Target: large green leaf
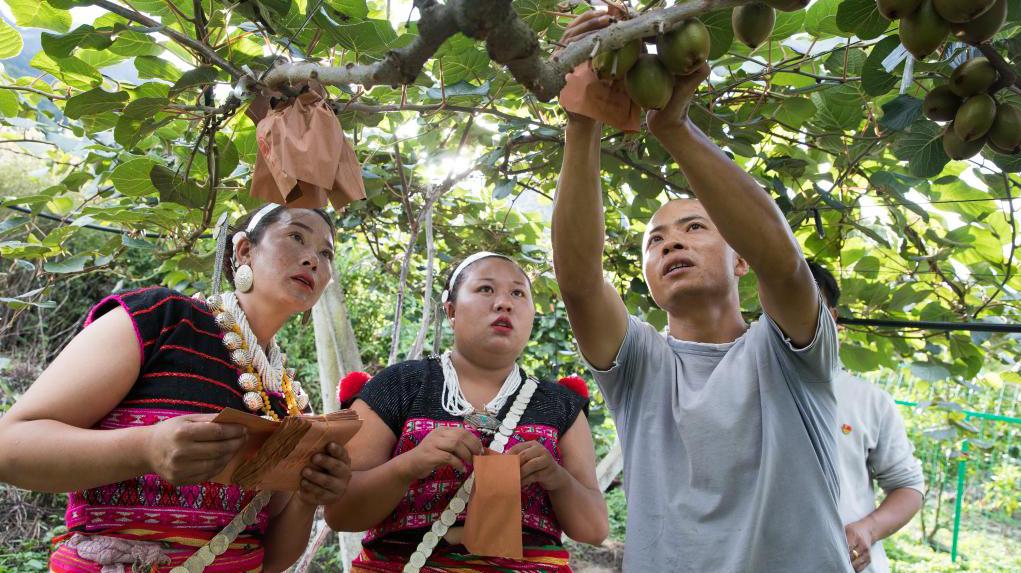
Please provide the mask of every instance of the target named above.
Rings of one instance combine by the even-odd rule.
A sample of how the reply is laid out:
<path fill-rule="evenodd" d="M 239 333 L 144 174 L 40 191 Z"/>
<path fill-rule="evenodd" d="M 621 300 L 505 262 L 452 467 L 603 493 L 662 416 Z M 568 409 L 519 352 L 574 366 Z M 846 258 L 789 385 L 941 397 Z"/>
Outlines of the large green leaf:
<path fill-rule="evenodd" d="M 884 69 L 882 65 L 883 60 L 895 49 L 901 44 L 898 35 L 891 35 L 881 41 L 872 48 L 862 70 L 862 88 L 867 95 L 878 96 L 886 93 L 899 82 L 898 78 Z"/>
<path fill-rule="evenodd" d="M 109 49 L 116 54 L 124 56 L 156 56 L 163 53 L 163 48 L 154 41 L 150 36 L 132 31 L 125 31 L 118 34 L 116 39 L 112 44 Z"/>
<path fill-rule="evenodd" d="M 371 19 L 353 23 L 342 24 L 336 27 L 335 31 L 338 42 L 343 48 L 360 53 L 379 53 L 391 48 L 398 38 L 389 22 L 384 20 Z"/>
<path fill-rule="evenodd" d="M 52 58 L 68 58 L 76 48 L 93 49 L 104 49 L 110 46 L 112 42 L 107 35 L 100 34 L 90 25 L 83 25 L 66 34 L 61 35 L 46 33 L 41 33 L 41 44 L 45 52 Z"/>
<path fill-rule="evenodd" d="M 20 54 L 23 46 L 23 41 L 20 33 L 0 18 L 0 59 L 5 59 L 14 57 Z"/>
<path fill-rule="evenodd" d="M 184 179 L 173 171 L 159 164 L 153 166 L 149 174 L 152 185 L 159 191 L 160 201 L 176 203 L 193 208 L 200 208 L 205 206 L 208 191 L 201 188 L 193 181 Z"/>
<path fill-rule="evenodd" d="M 198 86 L 214 82 L 218 74 L 217 70 L 211 66 L 199 66 L 182 74 L 170 91 L 171 96 L 175 95 L 191 87 Z"/>
<path fill-rule="evenodd" d="M 70 28 L 72 20 L 70 12 L 55 8 L 43 0 L 7 0 L 7 4 L 14 16 L 18 26 L 40 28 L 62 32 L 67 32 Z"/>
<path fill-rule="evenodd" d="M 718 59 L 728 52 L 734 40 L 734 35 L 731 21 L 732 17 L 732 9 L 718 11 L 712 12 L 700 17 L 710 34 L 710 46 L 709 59 L 712 60 Z"/>
<path fill-rule="evenodd" d="M 937 176 L 949 161 L 942 144 L 942 131 L 937 124 L 923 119 L 912 124 L 908 131 L 900 134 L 893 145 L 893 152 L 897 158 L 908 162 L 910 172 L 916 177 L 929 178 Z"/>
<path fill-rule="evenodd" d="M 107 92 L 99 87 L 76 95 L 67 101 L 64 108 L 65 115 L 72 119 L 78 119 L 84 116 L 97 114 L 121 108 L 129 98 L 127 92 Z"/>
<path fill-rule="evenodd" d="M 19 98 L 15 92 L 7 90 L 0 90 L 0 116 L 7 117 L 14 117 L 18 115 L 20 104 Z"/>
<path fill-rule="evenodd" d="M 837 23 L 837 13 L 842 0 L 816 0 L 807 10 L 805 22 L 805 30 L 810 34 L 816 37 L 833 36 L 844 36 L 848 35 L 841 30 Z"/>
<path fill-rule="evenodd" d="M 41 71 L 49 73 L 68 85 L 80 89 L 89 89 L 98 85 L 103 81 L 100 72 L 95 68 L 75 57 L 62 58 L 54 60 L 43 52 L 39 52 L 30 62 L 31 66 Z"/>
<path fill-rule="evenodd" d="M 152 117 L 163 110 L 169 103 L 168 99 L 164 97 L 145 97 L 133 100 L 125 107 L 122 113 L 124 117 L 137 120 L 140 120 Z"/>
<path fill-rule="evenodd" d="M 175 82 L 181 77 L 182 71 L 167 60 L 151 56 L 139 56 L 134 59 L 135 68 L 141 78 L 149 78 L 160 79 Z"/>
<path fill-rule="evenodd" d="M 863 108 L 864 102 L 862 95 L 854 85 L 845 84 L 819 92 L 814 92 L 811 97 L 813 103 L 818 110 L 814 122 L 824 129 L 853 130 L 859 126 L 864 118 Z"/>
<path fill-rule="evenodd" d="M 149 158 L 139 157 L 127 161 L 118 165 L 111 174 L 111 181 L 118 192 L 131 197 L 139 197 L 156 192 L 149 175 L 156 163 Z"/>
<path fill-rule="evenodd" d="M 845 0 L 838 5 L 836 20 L 837 25 L 844 33 L 851 33 L 863 40 L 869 40 L 881 36 L 891 24 L 879 11 L 875 0 Z"/>
<path fill-rule="evenodd" d="M 906 129 L 911 125 L 922 115 L 922 101 L 910 95 L 902 94 L 882 106 L 883 116 L 880 120 L 880 126 L 886 130 L 899 131 Z"/>

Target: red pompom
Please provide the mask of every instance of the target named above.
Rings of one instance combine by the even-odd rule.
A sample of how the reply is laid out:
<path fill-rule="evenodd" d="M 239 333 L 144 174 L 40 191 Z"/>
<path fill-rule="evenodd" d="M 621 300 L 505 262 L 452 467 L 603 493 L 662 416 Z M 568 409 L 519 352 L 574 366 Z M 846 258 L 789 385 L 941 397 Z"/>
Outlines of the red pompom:
<path fill-rule="evenodd" d="M 589 390 L 586 381 L 579 376 L 575 375 L 570 376 L 564 377 L 559 380 L 559 384 L 564 386 L 573 391 L 584 398 L 589 399 Z"/>
<path fill-rule="evenodd" d="M 360 371 L 353 371 L 341 379 L 338 388 L 338 401 L 342 404 L 352 401 L 356 398 L 364 386 L 372 377 L 367 373 Z"/>

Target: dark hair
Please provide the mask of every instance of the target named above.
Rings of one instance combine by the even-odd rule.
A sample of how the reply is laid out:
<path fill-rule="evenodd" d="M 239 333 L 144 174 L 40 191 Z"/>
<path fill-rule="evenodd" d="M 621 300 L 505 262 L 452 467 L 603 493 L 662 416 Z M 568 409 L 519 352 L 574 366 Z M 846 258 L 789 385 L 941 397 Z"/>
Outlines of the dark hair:
<path fill-rule="evenodd" d="M 834 276 L 831 272 L 821 265 L 813 261 L 807 261 L 814 279 L 824 296 L 829 307 L 834 308 L 838 306 L 841 293 L 840 289 Z"/>
<path fill-rule="evenodd" d="M 233 239 L 237 233 L 245 231 L 250 221 L 263 207 L 258 208 L 247 213 L 228 228 L 228 234 L 226 242 L 227 253 L 223 262 L 223 274 L 230 283 L 234 280 Z M 269 226 L 278 221 L 287 207 L 279 205 L 262 217 L 254 228 L 246 234 L 253 245 L 258 244 Z M 321 216 L 330 228 L 331 238 L 336 234 L 336 227 L 330 215 L 322 208 L 310 209 Z"/>
<path fill-rule="evenodd" d="M 499 255 L 491 255 L 473 262 L 462 270 L 454 284 L 450 284 L 453 274 L 464 259 L 458 261 L 452 268 L 448 275 L 444 288 L 448 293 L 447 302 L 455 304 L 458 292 L 464 281 L 468 270 L 477 263 L 492 258 L 496 258 L 510 262 L 524 275 L 529 286 L 531 289 L 531 280 L 518 263 L 512 259 Z"/>

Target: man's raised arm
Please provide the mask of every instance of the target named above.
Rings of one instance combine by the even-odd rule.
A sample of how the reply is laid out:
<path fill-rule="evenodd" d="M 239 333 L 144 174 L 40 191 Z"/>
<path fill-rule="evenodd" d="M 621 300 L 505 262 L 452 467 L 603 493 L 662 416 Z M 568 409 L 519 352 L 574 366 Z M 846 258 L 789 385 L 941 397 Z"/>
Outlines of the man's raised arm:
<path fill-rule="evenodd" d="M 687 112 L 691 98 L 699 84 L 708 76 L 709 68 L 704 64 L 700 69 L 688 76 L 678 77 L 671 102 L 662 110 L 649 112 L 649 129 L 669 152 L 686 176 L 694 193 L 725 240 L 756 272 L 759 282 L 760 299 L 764 309 L 796 346 L 804 347 L 814 339 L 819 310 L 816 287 L 811 273 L 786 220 L 769 195 L 753 178 L 736 164 L 688 119 Z"/>
<path fill-rule="evenodd" d="M 597 369 L 608 369 L 612 364 L 627 332 L 627 312 L 619 293 L 604 279 L 602 262 L 605 237 L 604 214 L 600 184 L 600 124 L 594 120 L 575 116 L 568 121 L 562 171 L 559 178 L 552 220 L 552 240 L 555 272 L 574 335 L 586 360 Z"/>

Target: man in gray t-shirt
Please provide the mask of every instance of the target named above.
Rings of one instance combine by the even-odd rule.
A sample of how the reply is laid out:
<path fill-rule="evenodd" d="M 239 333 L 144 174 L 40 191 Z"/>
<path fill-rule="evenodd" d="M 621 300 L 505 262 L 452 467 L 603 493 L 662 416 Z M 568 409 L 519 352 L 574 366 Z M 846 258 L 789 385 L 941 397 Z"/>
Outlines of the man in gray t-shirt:
<path fill-rule="evenodd" d="M 687 119 L 688 101 L 709 72 L 705 65 L 691 75 L 676 78 L 673 97 L 665 109 L 648 112 L 648 129 L 677 162 L 697 200 L 673 200 L 659 209 L 648 223 L 641 246 L 644 277 L 654 300 L 669 315 L 666 335 L 628 313 L 619 294 L 603 276 L 602 260 L 605 237 L 599 162 L 601 125 L 588 118 L 570 114 L 553 217 L 553 249 L 556 275 L 579 348 L 593 370 L 614 417 L 623 446 L 628 519 L 624 564 L 625 573 L 851 573 L 848 549 L 837 509 L 839 490 L 835 469 L 834 400 L 832 381 L 838 362 L 835 324 L 820 300 L 813 278 L 784 217 L 767 193 Z M 752 269 L 756 271 L 764 315 L 749 326 L 741 315 L 737 281 Z M 611 22 L 605 13 L 591 11 L 575 19 L 562 36 L 565 43 Z"/>

